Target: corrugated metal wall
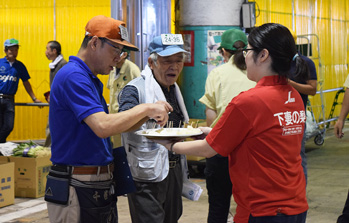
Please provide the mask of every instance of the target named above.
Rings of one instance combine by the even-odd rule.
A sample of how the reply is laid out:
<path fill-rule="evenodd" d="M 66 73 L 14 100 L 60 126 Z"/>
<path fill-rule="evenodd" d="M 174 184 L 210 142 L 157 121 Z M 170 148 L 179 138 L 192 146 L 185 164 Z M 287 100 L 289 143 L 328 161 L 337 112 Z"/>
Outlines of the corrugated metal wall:
<path fill-rule="evenodd" d="M 69 55 L 76 55 L 85 33 L 84 27 L 89 19 L 96 15 L 103 15 L 110 16 L 110 0 L 50 0 L 12 0 L 10 1 L 0 0 L 0 47 L 1 49 L 0 56 L 4 58 L 3 44 L 6 39 L 15 38 L 19 40 L 20 46 L 19 54 L 17 59 L 23 62 L 26 66 L 31 77 L 30 82 L 36 95 L 41 101 L 45 101 L 43 94 L 49 90 L 49 70 L 48 65 L 50 62 L 45 55 L 46 46 L 47 42 L 54 39 L 54 15 L 56 15 L 56 40 L 60 42 L 62 46 L 62 53 L 67 61 Z M 15 128 L 7 140 L 45 139 L 45 129 L 48 117 L 48 107 L 43 108 L 16 106 Z M 32 102 L 21 82 L 15 100 L 17 102 Z M 107 80 L 106 76 L 99 76 L 104 84 Z M 105 97 L 109 102 L 109 91 L 105 90 Z"/>
<path fill-rule="evenodd" d="M 256 15 L 258 15 L 256 21 L 257 25 L 269 22 L 281 23 L 291 29 L 294 29 L 297 35 L 310 34 L 316 34 L 319 38 L 319 50 L 316 45 L 317 41 L 315 37 L 309 38 L 312 43 L 314 61 L 317 67 L 319 67 L 318 73 L 318 82 L 322 83 L 323 90 L 336 88 L 342 86 L 348 74 L 348 51 L 349 9 L 349 4 L 348 0 L 289 0 L 285 1 L 267 0 L 255 0 L 259 7 L 256 7 Z M 325 109 L 325 117 L 328 118 L 329 114 L 336 92 L 330 92 L 323 95 Z M 321 118 L 320 110 L 322 105 L 320 95 L 309 98 L 315 110 L 317 120 Z M 335 115 L 339 115 L 340 106 L 336 106 Z M 304 39 L 298 38 L 297 43 L 304 43 Z M 339 100 L 341 103 L 343 95 L 340 95 Z M 292 1 L 294 4 L 294 12 L 292 10 Z M 318 65 L 321 60 L 321 67 Z M 291 14 L 294 13 L 294 17 Z M 294 24 L 292 22 L 294 18 Z"/>

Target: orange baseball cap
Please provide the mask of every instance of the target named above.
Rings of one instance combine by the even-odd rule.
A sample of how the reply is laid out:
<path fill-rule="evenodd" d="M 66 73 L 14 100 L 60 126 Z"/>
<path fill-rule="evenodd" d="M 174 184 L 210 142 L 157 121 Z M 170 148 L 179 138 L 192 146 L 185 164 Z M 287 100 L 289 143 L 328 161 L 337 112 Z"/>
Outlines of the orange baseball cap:
<path fill-rule="evenodd" d="M 123 21 L 116 20 L 112 18 L 101 15 L 92 18 L 87 24 L 85 28 L 87 37 L 88 36 L 95 36 L 109 39 L 111 41 L 122 45 L 134 51 L 138 51 L 138 48 L 129 42 L 129 38 L 127 30 Z"/>

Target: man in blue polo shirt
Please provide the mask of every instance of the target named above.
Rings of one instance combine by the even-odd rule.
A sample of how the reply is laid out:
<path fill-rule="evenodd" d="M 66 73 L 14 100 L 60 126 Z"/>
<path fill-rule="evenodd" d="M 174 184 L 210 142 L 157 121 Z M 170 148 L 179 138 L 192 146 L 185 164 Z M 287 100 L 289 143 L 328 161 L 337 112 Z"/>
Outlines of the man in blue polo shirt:
<path fill-rule="evenodd" d="M 14 126 L 14 114 L 15 110 L 14 95 L 16 94 L 18 87 L 19 79 L 22 79 L 24 87 L 31 98 L 35 103 L 41 103 L 41 101 L 36 98 L 29 81 L 30 77 L 26 68 L 24 64 L 16 59 L 18 54 L 19 44 L 18 40 L 12 38 L 5 41 L 4 45 L 6 57 L 0 59 L 0 143 L 5 143 L 8 136 L 12 131 Z"/>
<path fill-rule="evenodd" d="M 155 120 L 162 126 L 168 121 L 168 112 L 172 112 L 172 108 L 166 101 L 139 105 L 127 111 L 109 115 L 107 105 L 102 95 L 103 85 L 96 74 L 108 75 L 119 60 L 123 47 L 139 50 L 135 46 L 128 42 L 128 35 L 124 22 L 103 16 L 95 16 L 87 23 L 85 36 L 77 56 L 70 56 L 69 61 L 56 75 L 53 81 L 51 89 L 49 119 L 52 143 L 52 155 L 51 160 L 53 164 L 48 177 L 45 196 L 47 202 L 50 222 L 86 223 L 91 222 L 117 222 L 116 198 L 112 181 L 113 175 L 113 157 L 110 137 L 125 131 L 130 131 L 137 128 L 150 118 Z"/>

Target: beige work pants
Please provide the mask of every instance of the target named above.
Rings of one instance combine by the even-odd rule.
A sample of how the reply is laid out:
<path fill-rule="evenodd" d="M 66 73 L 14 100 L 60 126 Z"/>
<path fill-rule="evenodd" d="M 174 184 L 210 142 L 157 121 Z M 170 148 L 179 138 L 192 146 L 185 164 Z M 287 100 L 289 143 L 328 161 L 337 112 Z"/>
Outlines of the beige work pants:
<path fill-rule="evenodd" d="M 69 196 L 69 200 L 67 205 L 62 205 L 49 202 L 47 202 L 47 206 L 50 223 L 80 223 L 80 207 L 77 195 L 74 187 L 70 186 Z M 72 178 L 76 179 L 80 181 L 105 181 L 110 179 L 111 177 L 111 173 L 104 173 L 106 174 L 94 175 L 72 175 Z"/>

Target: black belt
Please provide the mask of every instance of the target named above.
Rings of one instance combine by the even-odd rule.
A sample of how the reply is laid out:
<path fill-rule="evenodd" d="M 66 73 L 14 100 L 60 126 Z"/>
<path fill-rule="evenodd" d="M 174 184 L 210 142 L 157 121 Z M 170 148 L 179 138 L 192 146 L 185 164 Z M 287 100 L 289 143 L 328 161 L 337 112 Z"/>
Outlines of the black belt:
<path fill-rule="evenodd" d="M 13 99 L 14 97 L 14 95 L 9 95 L 0 93 L 0 98 L 8 98 Z"/>
<path fill-rule="evenodd" d="M 169 160 L 169 168 L 175 168 L 178 162 L 179 165 L 180 161 L 180 156 L 179 155 L 177 156 L 171 157 Z"/>

